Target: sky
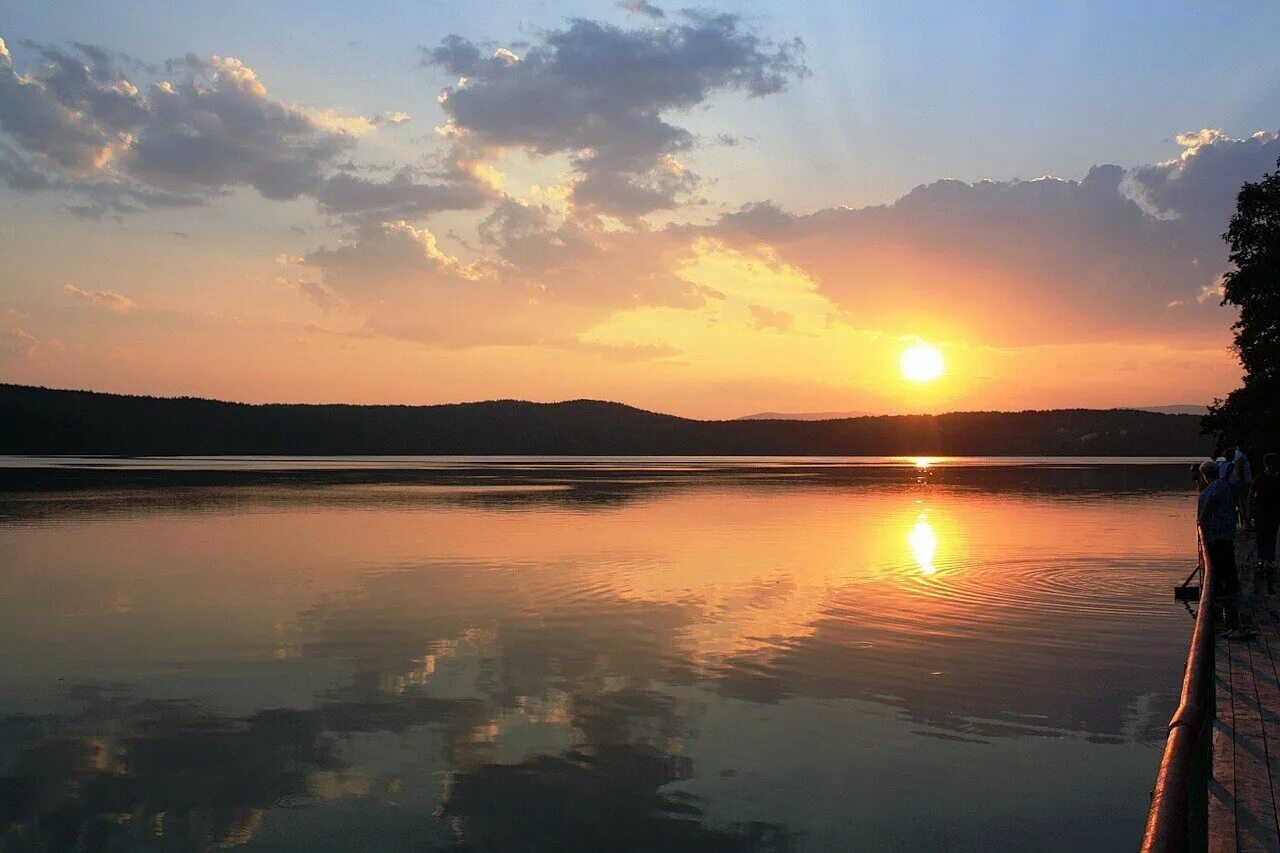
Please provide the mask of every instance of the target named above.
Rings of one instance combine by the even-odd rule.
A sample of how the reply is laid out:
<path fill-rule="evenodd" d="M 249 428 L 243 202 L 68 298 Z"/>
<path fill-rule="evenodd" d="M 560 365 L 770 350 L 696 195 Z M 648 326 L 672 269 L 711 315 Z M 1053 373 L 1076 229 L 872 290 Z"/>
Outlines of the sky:
<path fill-rule="evenodd" d="M 1240 185 L 1274 169 L 1280 154 L 1280 6 L 1274 3 L 918 3 L 742 3 L 694 9 L 641 0 L 589 3 L 67 2 L 0 5 L 0 380 L 69 388 L 252 401 L 432 403 L 482 399 L 608 399 L 687 416 L 721 418 L 761 411 L 916 412 L 1205 403 L 1234 389 L 1241 374 L 1230 350 L 1232 311 L 1219 305 L 1218 280 L 1228 268 L 1222 237 Z M 904 378 L 899 357 L 922 341 L 942 354 L 945 372 L 930 383 Z"/>

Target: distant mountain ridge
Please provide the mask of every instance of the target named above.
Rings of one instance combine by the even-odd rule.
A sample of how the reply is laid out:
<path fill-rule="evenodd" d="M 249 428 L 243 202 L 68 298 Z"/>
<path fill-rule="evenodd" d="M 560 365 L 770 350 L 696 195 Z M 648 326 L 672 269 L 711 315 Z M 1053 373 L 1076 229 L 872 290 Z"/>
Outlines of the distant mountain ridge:
<path fill-rule="evenodd" d="M 875 417 L 873 413 L 858 411 L 830 412 L 797 412 L 793 413 L 766 411 L 738 417 L 736 420 L 800 420 L 805 421 L 841 419 L 859 417 Z M 1126 409 L 1167 414 L 1181 414 L 1204 415 L 1207 411 L 1207 406 L 1198 404 L 1171 404 L 1167 405 L 1121 407 Z"/>
<path fill-rule="evenodd" d="M 858 411 L 846 411 L 844 412 L 804 412 L 794 413 L 772 412 L 762 412 L 738 417 L 736 420 L 798 420 L 809 421 L 842 419 L 873 416 L 869 413 Z"/>
<path fill-rule="evenodd" d="M 421 406 L 322 404 L 241 404 L 194 398 L 156 398 L 0 384 L 0 454 L 141 455 L 1031 455 L 1100 455 L 1204 457 L 1211 449 L 1211 439 L 1201 436 L 1198 416 L 1127 410 L 1066 410 L 857 417 L 823 421 L 769 420 L 701 421 L 648 411 L 613 402 L 588 400 L 542 403 L 508 400 Z"/>

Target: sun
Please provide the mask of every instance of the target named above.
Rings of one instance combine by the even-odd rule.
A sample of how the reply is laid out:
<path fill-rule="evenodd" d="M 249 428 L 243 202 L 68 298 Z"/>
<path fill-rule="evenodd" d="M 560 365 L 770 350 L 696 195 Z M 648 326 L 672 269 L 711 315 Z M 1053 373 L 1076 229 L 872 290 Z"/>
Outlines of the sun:
<path fill-rule="evenodd" d="M 944 360 L 942 354 L 936 347 L 924 342 L 918 342 L 903 352 L 900 359 L 900 367 L 902 374 L 906 379 L 918 383 L 926 383 L 934 380 L 941 376 L 944 370 Z"/>

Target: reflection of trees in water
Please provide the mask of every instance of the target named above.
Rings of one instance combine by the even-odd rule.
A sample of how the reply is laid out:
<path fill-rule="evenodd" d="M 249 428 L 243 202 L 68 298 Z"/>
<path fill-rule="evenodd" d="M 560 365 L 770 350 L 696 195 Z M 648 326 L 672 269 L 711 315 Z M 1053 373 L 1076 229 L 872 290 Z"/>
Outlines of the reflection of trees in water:
<path fill-rule="evenodd" d="M 327 506 L 420 508 L 441 505 L 520 511 L 547 507 L 588 512 L 660 499 L 692 489 L 719 488 L 778 491 L 822 489 L 911 488 L 925 479 L 939 487 L 991 489 L 1006 495 L 1065 496 L 1087 494 L 1092 498 L 1129 498 L 1132 494 L 1190 490 L 1192 483 L 1183 464 L 1095 464 L 1082 460 L 1050 465 L 984 464 L 919 468 L 911 465 L 832 464 L 818 460 L 793 459 L 781 464 L 766 460 L 654 469 L 641 460 L 630 460 L 631 467 L 597 468 L 546 463 L 512 466 L 495 463 L 448 469 L 371 469 L 282 471 L 77 469 L 0 469 L 0 515 L 24 519 L 147 512 L 199 512 L 247 506 L 296 507 L 309 504 Z"/>

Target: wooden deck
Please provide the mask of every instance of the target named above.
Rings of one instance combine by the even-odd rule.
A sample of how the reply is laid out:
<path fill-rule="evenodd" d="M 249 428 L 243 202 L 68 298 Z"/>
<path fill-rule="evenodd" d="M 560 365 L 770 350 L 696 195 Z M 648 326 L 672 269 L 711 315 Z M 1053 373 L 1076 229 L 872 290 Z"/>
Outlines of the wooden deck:
<path fill-rule="evenodd" d="M 1242 538 L 1236 549 L 1242 587 L 1242 617 L 1259 635 L 1249 642 L 1231 642 L 1218 638 L 1215 649 L 1216 717 L 1212 724 L 1212 775 L 1208 786 L 1209 851 L 1280 851 L 1280 595 L 1253 594 L 1254 550 L 1252 536 Z"/>

